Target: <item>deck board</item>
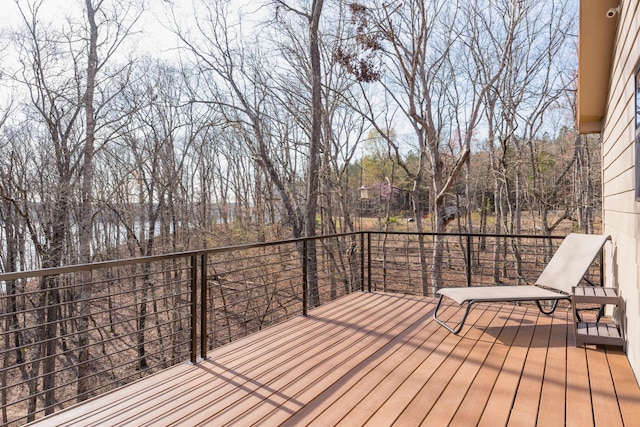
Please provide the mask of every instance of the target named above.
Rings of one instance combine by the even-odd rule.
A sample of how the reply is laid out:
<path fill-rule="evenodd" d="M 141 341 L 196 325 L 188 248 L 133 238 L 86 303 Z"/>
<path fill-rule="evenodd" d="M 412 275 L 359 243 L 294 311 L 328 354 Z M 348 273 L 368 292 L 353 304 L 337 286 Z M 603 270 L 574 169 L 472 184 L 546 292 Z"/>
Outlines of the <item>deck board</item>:
<path fill-rule="evenodd" d="M 346 425 L 426 425 L 430 426 L 505 425 L 633 425 L 640 417 L 640 391 L 624 353 L 614 347 L 574 347 L 570 313 L 560 309 L 551 317 L 540 315 L 535 305 L 479 304 L 471 311 L 465 327 L 458 336 L 451 334 L 431 319 L 435 301 L 430 298 L 379 293 L 356 293 L 311 311 L 310 316 L 296 318 L 212 351 L 205 360 L 195 365 L 181 364 L 104 395 L 67 409 L 42 420 L 41 425 L 115 426 L 120 425 Z M 456 322 L 463 312 L 455 303 L 442 309 L 442 317 Z"/>
<path fill-rule="evenodd" d="M 494 341 L 487 339 L 482 334 L 486 326 L 482 329 L 477 329 L 481 334 L 478 338 L 472 349 L 467 355 L 434 406 L 422 423 L 422 425 L 428 426 L 449 424 L 459 407 L 463 404 L 466 394 L 460 391 L 468 391 L 494 345 Z M 506 318 L 497 318 L 496 322 L 492 322 L 491 326 L 495 328 L 501 328 L 506 322 Z"/>
<path fill-rule="evenodd" d="M 402 412 L 396 421 L 401 425 L 420 425 L 425 415 L 431 413 L 434 407 L 441 397 L 449 382 L 460 368 L 479 342 L 482 333 L 482 329 L 472 327 L 467 330 L 458 344 L 455 349 L 457 357 L 445 357 L 443 362 L 429 379 L 425 382 L 406 408 Z M 495 317 L 495 310 L 484 310 L 481 316 L 475 324 L 479 323 L 482 327 Z"/>
<path fill-rule="evenodd" d="M 494 327 L 490 329 L 495 334 L 496 339 L 488 355 L 485 359 L 478 373 L 464 395 L 464 399 L 458 408 L 452 420 L 451 425 L 463 427 L 468 426 L 477 425 L 490 397 L 491 392 L 507 356 L 508 351 L 515 338 L 518 331 L 518 327 L 524 314 L 521 312 L 511 313 L 507 318 L 504 327 L 498 329 Z M 504 316 L 508 307 L 504 307 L 501 312 Z"/>
<path fill-rule="evenodd" d="M 521 323 L 518 327 L 518 331 L 512 344 L 510 345 L 507 356 L 492 390 L 487 404 L 477 425 L 490 427 L 507 424 L 522 374 L 529 347 L 534 334 L 534 326 L 538 316 L 525 313 Z"/>
<path fill-rule="evenodd" d="M 378 338 L 382 336 L 395 337 L 427 314 L 420 306 L 416 307 L 416 303 L 402 305 L 402 310 L 395 310 L 381 319 L 385 322 L 378 323 L 375 319 L 369 324 L 358 329 L 358 336 L 349 336 L 340 340 L 339 345 L 324 348 L 325 342 L 315 343 L 312 349 L 313 353 L 303 361 L 301 357 L 291 358 L 290 365 L 285 367 L 284 372 L 277 380 L 270 384 L 274 390 L 278 390 L 282 395 L 294 400 L 296 395 L 311 383 L 321 379 L 328 375 L 334 375 L 336 380 L 350 377 L 346 375 L 339 375 L 330 372 L 332 365 L 341 365 L 346 374 L 356 368 L 344 369 L 358 363 L 365 365 L 371 362 L 364 357 L 370 352 L 374 352 L 370 358 L 375 359 L 377 354 L 387 341 Z M 224 413 L 207 419 L 207 421 L 220 425 L 234 421 L 245 424 L 239 417 L 247 417 L 247 411 L 252 408 L 263 399 L 263 395 L 254 395 L 249 396 L 241 402 L 236 403 Z M 254 410 L 252 416 L 266 415 L 265 411 L 269 406 L 263 406 L 258 410 Z M 300 405 L 296 405 L 295 410 L 300 409 Z M 282 402 L 279 398 L 274 403 Z"/>
<path fill-rule="evenodd" d="M 565 406 L 564 402 L 565 398 L 566 388 L 567 332 L 568 325 L 566 319 L 560 319 L 561 313 L 552 318 L 551 332 L 549 340 L 542 383 L 542 387 L 537 417 L 537 424 L 551 427 L 565 425 Z"/>
<path fill-rule="evenodd" d="M 640 389 L 637 384 L 634 373 L 631 369 L 625 354 L 618 348 L 607 348 L 607 359 L 615 386 L 616 394 L 623 420 L 636 420 L 640 420 Z"/>
<path fill-rule="evenodd" d="M 523 393 L 517 392 L 513 408 L 510 413 L 508 425 L 532 426 L 536 426 L 538 411 L 544 376 L 545 365 L 551 329 L 551 325 L 552 319 L 545 316 L 539 316 L 535 329 L 534 335 L 527 353 L 525 363 L 518 387 L 519 390 L 527 390 L 527 393 Z"/>
<path fill-rule="evenodd" d="M 351 404 L 345 405 L 347 395 L 352 396 L 354 386 L 369 372 L 382 363 L 386 357 L 392 357 L 398 343 L 405 344 L 405 336 L 413 336 L 416 329 L 430 327 L 423 331 L 428 334 L 436 332 L 436 328 L 430 326 L 432 322 L 430 321 L 431 311 L 436 305 L 431 304 L 421 309 L 422 318 L 415 324 L 396 337 L 392 338 L 386 346 L 380 349 L 370 351 L 368 355 L 361 354 L 357 365 L 353 366 L 348 373 L 341 376 L 336 380 L 324 381 L 312 389 L 308 389 L 304 397 L 305 401 L 309 401 L 308 405 L 288 420 L 282 419 L 280 414 L 273 414 L 268 420 L 272 422 L 285 422 L 289 425 L 307 424 L 321 417 L 321 422 L 330 422 L 332 416 L 337 423 L 345 411 L 351 408 Z M 410 347 L 417 344 L 408 339 Z M 328 412 L 327 408 L 332 408 Z"/>
<path fill-rule="evenodd" d="M 607 366 L 606 352 L 591 349 L 587 349 L 588 370 L 589 374 L 591 390 L 591 395 L 595 425 L 605 425 L 615 427 L 624 425 L 618 405 L 613 380 L 608 369 L 602 368 Z M 595 367 L 600 365 L 600 369 Z"/>
<path fill-rule="evenodd" d="M 424 356 L 420 362 L 420 365 L 416 367 L 387 401 L 378 409 L 368 421 L 367 425 L 375 426 L 386 425 L 390 425 L 395 422 L 401 422 L 398 418 L 406 412 L 406 408 L 414 401 L 419 393 L 423 391 L 424 385 L 432 379 L 442 369 L 451 368 L 446 365 L 448 357 L 454 349 L 458 348 L 461 343 L 465 344 L 463 337 L 475 328 L 471 328 L 462 332 L 461 336 L 446 334 L 443 341 L 436 347 L 426 346 L 425 349 L 429 351 Z M 468 319 L 469 325 L 474 325 L 479 318 L 485 313 L 487 307 L 478 307 L 479 310 L 472 311 Z"/>
<path fill-rule="evenodd" d="M 315 379 L 314 374 L 320 374 L 324 372 L 321 368 L 328 361 L 339 364 L 348 358 L 349 354 L 357 352 L 367 346 L 379 344 L 383 340 L 377 340 L 378 334 L 394 333 L 393 329 L 403 325 L 401 313 L 409 311 L 415 306 L 415 301 L 405 300 L 402 304 L 389 306 L 394 310 L 386 309 L 379 310 L 377 317 L 367 325 L 366 318 L 361 315 L 345 321 L 323 316 L 321 322 L 331 325 L 331 332 L 301 337 L 295 349 L 282 348 L 264 353 L 272 358 L 260 361 L 258 368 L 247 370 L 247 365 L 237 365 L 238 373 L 233 375 L 248 377 L 217 391 L 217 405 L 212 406 L 205 400 L 186 424 L 195 424 L 199 422 L 210 422 L 220 425 L 231 421 L 247 412 L 247 408 L 254 408 L 259 401 L 269 403 L 254 410 L 258 412 L 275 405 L 283 399 L 288 399 L 291 395 L 286 386 L 290 381 L 298 386 Z M 172 416 L 162 418 L 169 423 L 176 421 Z M 213 363 L 218 363 L 216 357 L 212 356 Z M 244 357 L 252 357 L 248 352 Z M 301 404 L 294 402 L 299 409 Z M 314 319 L 308 323 L 316 323 Z M 373 330 L 377 333 L 367 333 Z"/>

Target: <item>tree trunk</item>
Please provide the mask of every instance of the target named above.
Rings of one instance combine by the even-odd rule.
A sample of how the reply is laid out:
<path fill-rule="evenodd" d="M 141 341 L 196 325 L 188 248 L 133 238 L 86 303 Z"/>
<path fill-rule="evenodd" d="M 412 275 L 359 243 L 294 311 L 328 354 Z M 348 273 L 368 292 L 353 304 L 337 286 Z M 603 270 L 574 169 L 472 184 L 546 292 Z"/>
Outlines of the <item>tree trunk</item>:
<path fill-rule="evenodd" d="M 305 220 L 305 237 L 315 237 L 320 165 L 320 155 L 322 132 L 322 122 L 321 59 L 319 45 L 319 24 L 324 0 L 313 0 L 312 9 L 309 19 L 309 42 L 312 78 L 311 96 L 312 100 L 311 109 L 312 118 L 308 168 L 307 173 L 307 198 Z M 318 306 L 320 302 L 318 285 L 317 256 L 316 241 L 312 239 L 307 242 L 307 272 L 309 291 L 309 303 L 311 308 Z"/>
<path fill-rule="evenodd" d="M 80 255 L 80 263 L 91 263 L 91 248 L 93 216 L 92 202 L 93 196 L 92 192 L 93 180 L 93 163 L 95 132 L 94 95 L 97 70 L 97 45 L 98 29 L 95 19 L 95 10 L 92 0 L 85 0 L 86 10 L 89 27 L 89 38 L 86 89 L 84 100 L 86 127 L 83 155 L 81 196 L 81 215 L 79 231 Z M 90 311 L 91 285 L 91 271 L 84 271 L 82 275 L 82 282 L 79 299 L 78 338 L 78 366 L 77 401 L 81 402 L 89 398 L 89 382 L 88 378 L 90 353 L 89 348 L 89 335 L 88 331 Z"/>

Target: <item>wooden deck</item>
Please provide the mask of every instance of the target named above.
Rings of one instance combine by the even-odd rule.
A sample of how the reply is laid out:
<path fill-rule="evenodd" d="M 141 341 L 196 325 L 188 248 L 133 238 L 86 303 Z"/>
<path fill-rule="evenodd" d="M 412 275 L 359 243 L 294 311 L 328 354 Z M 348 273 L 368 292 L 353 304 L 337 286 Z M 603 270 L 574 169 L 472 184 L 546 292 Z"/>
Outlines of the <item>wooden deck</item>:
<path fill-rule="evenodd" d="M 431 320 L 436 301 L 428 298 L 376 293 L 357 293 L 312 311 L 308 318 L 299 317 L 211 352 L 208 359 L 196 365 L 182 364 L 108 394 L 60 412 L 41 421 L 49 425 L 185 425 L 341 425 L 348 426 L 425 425 L 429 426 L 516 425 L 632 426 L 640 423 L 640 390 L 624 354 L 617 348 L 574 348 L 570 312 L 561 309 L 551 317 L 539 315 L 536 307 L 477 304 L 460 336 L 452 335 Z M 459 308 L 451 306 L 442 312 L 444 318 L 461 315 Z"/>

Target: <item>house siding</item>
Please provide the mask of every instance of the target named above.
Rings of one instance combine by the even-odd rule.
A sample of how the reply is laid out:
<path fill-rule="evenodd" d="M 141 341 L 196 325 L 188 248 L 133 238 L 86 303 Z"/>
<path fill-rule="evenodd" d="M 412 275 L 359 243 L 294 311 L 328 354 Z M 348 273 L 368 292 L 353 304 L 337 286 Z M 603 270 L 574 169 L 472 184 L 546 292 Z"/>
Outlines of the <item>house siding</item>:
<path fill-rule="evenodd" d="M 640 166 L 635 164 L 635 96 L 634 83 L 635 73 L 640 63 L 640 8 L 638 0 L 623 0 L 616 37 L 607 107 L 602 135 L 603 171 L 603 224 L 604 232 L 612 236 L 613 244 L 607 250 L 607 258 L 610 262 L 606 263 L 605 280 L 607 285 L 617 287 L 624 301 L 621 312 L 626 332 L 628 357 L 636 376 L 636 380 L 640 380 L 640 306 L 640 202 L 636 201 L 635 190 L 635 168 Z"/>

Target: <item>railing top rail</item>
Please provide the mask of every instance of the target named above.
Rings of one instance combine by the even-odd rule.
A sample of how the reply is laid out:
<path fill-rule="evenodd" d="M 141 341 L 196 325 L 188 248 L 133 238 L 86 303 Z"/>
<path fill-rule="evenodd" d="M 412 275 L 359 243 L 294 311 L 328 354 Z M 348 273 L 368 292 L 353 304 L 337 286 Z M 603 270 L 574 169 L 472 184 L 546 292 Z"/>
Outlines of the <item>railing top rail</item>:
<path fill-rule="evenodd" d="M 83 271 L 94 270 L 102 268 L 110 268 L 143 263 L 148 262 L 155 262 L 179 258 L 189 258 L 193 256 L 198 256 L 206 254 L 216 254 L 228 252 L 304 242 L 305 241 L 358 235 L 364 232 L 352 232 L 348 233 L 343 233 L 288 239 L 268 242 L 264 242 L 203 249 L 133 258 L 104 261 L 66 266 L 14 272 L 0 273 L 0 281 L 5 281 L 16 280 L 24 278 L 49 276 Z"/>
<path fill-rule="evenodd" d="M 437 235 L 458 237 L 463 236 L 480 237 L 503 238 L 519 238 L 542 239 L 564 239 L 566 235 L 548 235 L 550 236 L 540 235 L 514 234 L 503 234 L 481 233 L 454 232 L 450 233 L 424 232 L 398 231 L 363 231 L 360 233 L 379 234 L 416 235 L 433 236 Z"/>
<path fill-rule="evenodd" d="M 211 248 L 134 258 L 105 261 L 90 263 L 15 272 L 0 273 L 0 281 L 7 281 L 33 277 L 41 277 L 106 268 L 110 268 L 150 262 L 155 262 L 179 258 L 186 258 L 208 254 L 218 254 L 228 252 L 304 242 L 305 241 L 352 236 L 363 234 L 382 234 L 415 235 L 433 236 L 437 235 L 448 236 L 461 236 L 502 238 L 535 238 L 562 239 L 564 236 L 519 235 L 476 233 L 447 233 L 425 232 L 387 231 L 355 231 L 353 232 L 288 239 L 275 241 L 236 245 L 223 247 Z"/>

